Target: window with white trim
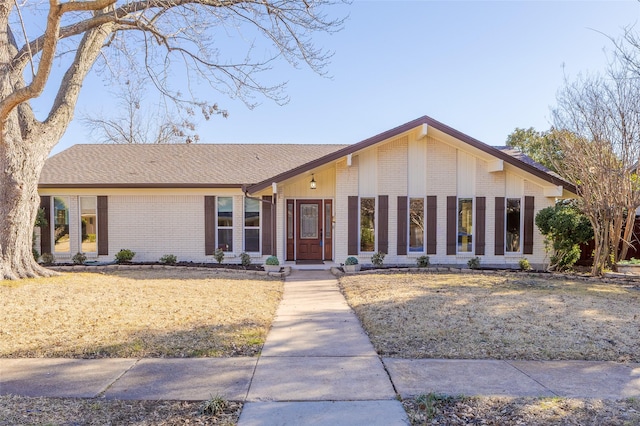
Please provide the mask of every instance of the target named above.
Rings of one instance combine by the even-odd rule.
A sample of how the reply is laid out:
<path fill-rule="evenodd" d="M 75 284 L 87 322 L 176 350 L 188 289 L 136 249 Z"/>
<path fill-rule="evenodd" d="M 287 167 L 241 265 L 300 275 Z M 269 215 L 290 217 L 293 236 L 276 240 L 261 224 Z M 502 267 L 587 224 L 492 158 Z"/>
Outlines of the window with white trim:
<path fill-rule="evenodd" d="M 82 253 L 97 253 L 98 230 L 97 225 L 97 197 L 93 196 L 79 196 L 80 218 L 80 245 Z"/>
<path fill-rule="evenodd" d="M 408 240 L 409 244 L 408 251 L 414 253 L 425 252 L 425 220 L 424 211 L 425 213 L 424 198 L 409 198 L 409 224 L 408 228 L 409 236 Z"/>
<path fill-rule="evenodd" d="M 505 212 L 506 216 L 505 223 L 505 252 L 517 253 L 521 251 L 521 198 L 506 198 L 506 207 Z"/>
<path fill-rule="evenodd" d="M 233 252 L 233 197 L 217 197 L 217 248 L 221 249 L 225 252 Z"/>
<path fill-rule="evenodd" d="M 260 252 L 260 201 L 255 199 L 245 198 L 244 215 L 244 252 Z"/>
<path fill-rule="evenodd" d="M 458 253 L 473 253 L 473 198 L 460 198 L 458 201 L 458 210 L 457 249 Z"/>
<path fill-rule="evenodd" d="M 375 252 L 375 198 L 360 198 L 360 252 Z"/>

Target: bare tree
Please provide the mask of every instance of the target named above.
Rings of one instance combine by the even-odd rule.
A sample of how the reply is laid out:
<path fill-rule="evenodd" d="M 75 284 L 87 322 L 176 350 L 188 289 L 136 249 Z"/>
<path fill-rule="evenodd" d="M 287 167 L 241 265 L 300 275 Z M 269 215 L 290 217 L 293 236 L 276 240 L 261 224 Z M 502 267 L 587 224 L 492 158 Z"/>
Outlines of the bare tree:
<path fill-rule="evenodd" d="M 555 159 L 556 169 L 564 178 L 575 183 L 580 197 L 579 207 L 589 219 L 594 230 L 595 246 L 592 274 L 600 274 L 611 261 L 616 262 L 625 256 L 631 241 L 636 209 L 640 204 L 640 184 L 637 173 L 640 156 L 640 80 L 631 73 L 618 55 L 604 76 L 579 77 L 574 83 L 567 82 L 558 95 L 558 106 L 554 113 L 554 128 L 551 135 L 563 155 L 561 160 Z"/>
<path fill-rule="evenodd" d="M 82 83 L 98 59 L 102 58 L 106 67 L 116 67 L 120 61 L 130 67 L 132 58 L 139 61 L 155 87 L 174 100 L 187 102 L 209 114 L 209 104 L 188 94 L 184 96 L 172 86 L 171 71 L 178 66 L 183 81 L 207 81 L 213 89 L 252 104 L 254 95 L 261 94 L 280 103 L 286 101 L 283 84 L 266 85 L 260 82 L 259 73 L 269 69 L 274 59 L 283 58 L 294 66 L 305 64 L 315 71 L 322 73 L 330 55 L 312 44 L 312 36 L 319 32 L 331 32 L 340 28 L 343 21 L 326 16 L 327 7 L 341 0 L 270 0 L 250 1 L 228 0 L 83 0 L 71 1 L 50 0 L 40 3 L 21 3 L 16 0 L 0 0 L 0 279 L 13 279 L 53 274 L 38 265 L 31 254 L 32 230 L 39 202 L 37 187 L 42 167 L 51 150 L 60 140 L 72 118 Z M 46 84 L 50 83 L 52 67 L 56 59 L 65 60 L 61 64 L 66 70 L 57 85 L 56 95 L 43 119 L 38 119 L 31 104 L 32 100 L 41 96 Z M 263 40 L 269 43 L 270 50 L 259 49 L 260 58 L 250 46 L 245 57 L 237 59 L 223 50 L 225 36 L 246 34 L 248 40 Z M 43 33 L 31 34 L 28 30 L 43 29 Z"/>
<path fill-rule="evenodd" d="M 159 105 L 150 105 L 145 101 L 146 89 L 145 85 L 140 79 L 126 80 L 124 85 L 114 93 L 117 103 L 115 111 L 111 116 L 106 116 L 103 112 L 96 114 L 87 114 L 80 119 L 89 131 L 89 138 L 98 143 L 133 144 L 140 144 L 149 143 L 153 144 L 190 143 L 199 141 L 199 136 L 195 131 L 196 127 L 193 109 L 180 110 L 162 101 Z M 217 115 L 228 116 L 227 111 L 219 108 L 217 104 L 212 104 L 211 111 Z"/>

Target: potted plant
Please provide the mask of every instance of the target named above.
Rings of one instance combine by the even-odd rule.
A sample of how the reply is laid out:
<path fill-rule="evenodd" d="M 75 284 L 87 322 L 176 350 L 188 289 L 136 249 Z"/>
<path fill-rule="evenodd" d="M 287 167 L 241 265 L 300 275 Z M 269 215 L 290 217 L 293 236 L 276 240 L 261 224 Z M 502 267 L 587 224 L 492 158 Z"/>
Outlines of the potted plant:
<path fill-rule="evenodd" d="M 620 261 L 616 264 L 617 270 L 620 273 L 632 275 L 640 275 L 640 259 L 631 258 L 630 260 L 624 260 Z"/>
<path fill-rule="evenodd" d="M 361 266 L 358 261 L 359 260 L 355 257 L 351 256 L 352 257 L 348 257 L 345 261 L 344 267 L 344 271 L 347 273 L 354 273 L 360 271 Z"/>
<path fill-rule="evenodd" d="M 280 268 L 279 261 L 277 257 L 272 255 L 267 258 L 263 267 L 266 272 L 280 272 Z"/>

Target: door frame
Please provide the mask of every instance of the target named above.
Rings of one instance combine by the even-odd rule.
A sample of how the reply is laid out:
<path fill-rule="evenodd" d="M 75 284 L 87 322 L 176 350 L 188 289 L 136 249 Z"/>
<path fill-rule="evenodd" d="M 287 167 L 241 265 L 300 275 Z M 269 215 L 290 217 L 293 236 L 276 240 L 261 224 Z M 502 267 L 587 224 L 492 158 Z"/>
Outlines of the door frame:
<path fill-rule="evenodd" d="M 284 230 L 285 244 L 285 260 L 290 261 L 294 261 L 298 259 L 298 251 L 297 238 L 299 231 L 299 208 L 298 206 L 300 202 L 319 202 L 320 206 L 318 219 L 321 232 L 322 232 L 322 261 L 332 261 L 334 250 L 333 246 L 334 224 L 333 220 L 334 216 L 334 200 L 331 198 L 289 198 L 285 200 Z M 328 234 L 325 229 L 327 225 L 331 225 L 331 230 Z M 328 207 L 331 212 L 331 217 L 328 217 Z"/>

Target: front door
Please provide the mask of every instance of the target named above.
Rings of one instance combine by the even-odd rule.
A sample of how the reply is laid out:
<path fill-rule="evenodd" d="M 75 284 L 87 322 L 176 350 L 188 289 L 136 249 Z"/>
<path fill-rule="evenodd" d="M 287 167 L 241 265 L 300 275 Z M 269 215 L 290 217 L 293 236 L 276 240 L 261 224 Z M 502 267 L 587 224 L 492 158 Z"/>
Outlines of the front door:
<path fill-rule="evenodd" d="M 323 241 L 322 228 L 322 200 L 297 200 L 297 213 L 298 217 L 297 224 L 296 242 L 297 250 L 297 259 L 302 260 L 322 260 L 323 256 L 322 241 Z"/>

